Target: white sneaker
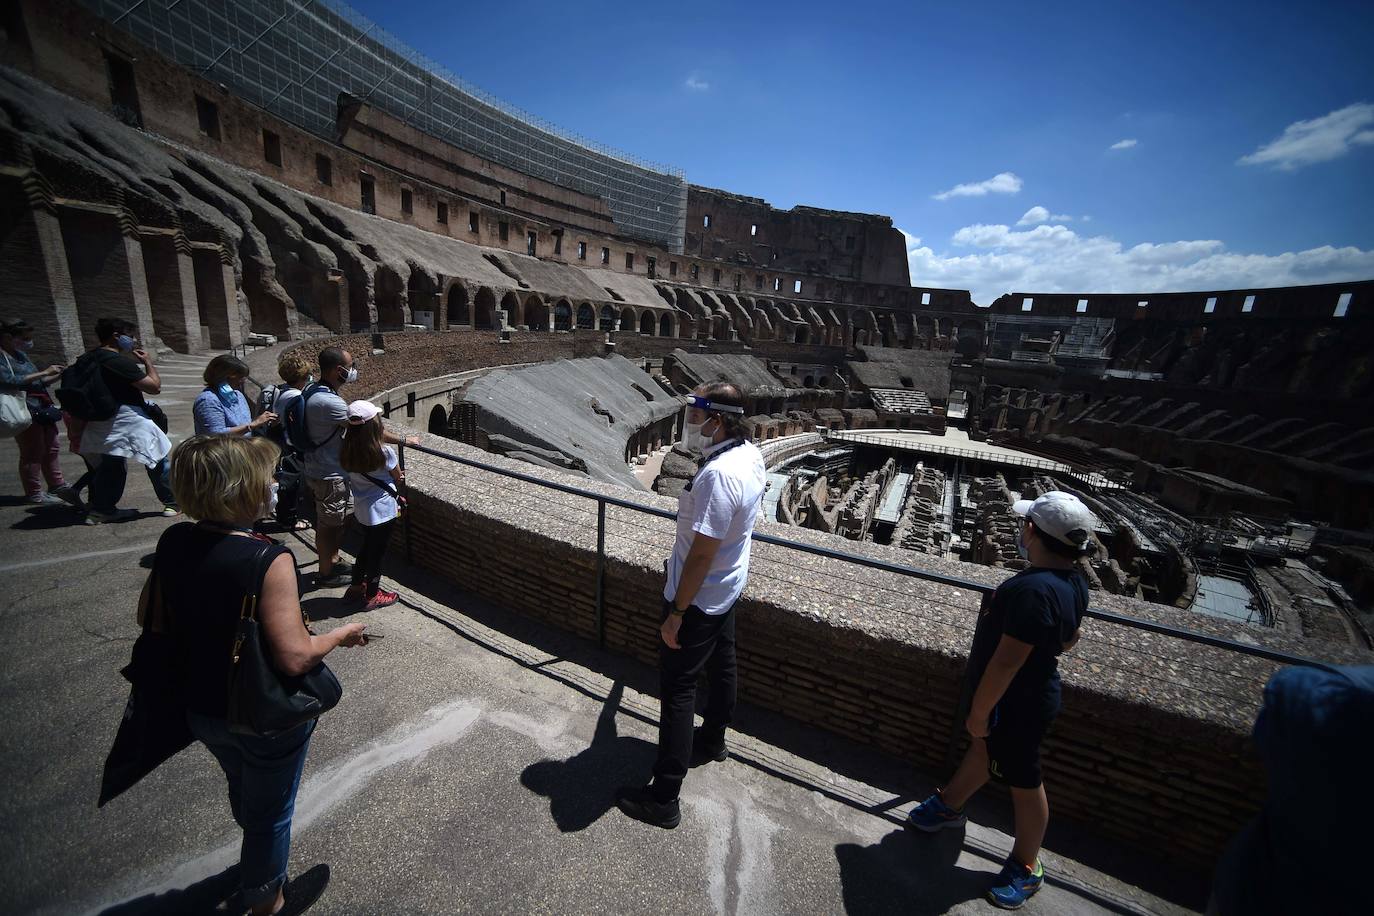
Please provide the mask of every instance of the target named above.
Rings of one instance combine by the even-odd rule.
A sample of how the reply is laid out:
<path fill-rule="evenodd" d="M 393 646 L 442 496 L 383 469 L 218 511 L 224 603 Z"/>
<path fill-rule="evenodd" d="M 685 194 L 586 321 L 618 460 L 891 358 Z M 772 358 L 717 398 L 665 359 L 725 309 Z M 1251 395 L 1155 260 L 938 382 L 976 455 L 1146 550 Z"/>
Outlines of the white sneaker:
<path fill-rule="evenodd" d="M 64 501 L 51 492 L 41 492 L 27 497 L 27 500 L 30 504 L 44 506 L 59 505 L 63 505 Z"/>
<path fill-rule="evenodd" d="M 161 516 L 169 518 L 176 517 L 181 514 L 181 510 L 176 505 L 164 505 L 161 511 Z"/>

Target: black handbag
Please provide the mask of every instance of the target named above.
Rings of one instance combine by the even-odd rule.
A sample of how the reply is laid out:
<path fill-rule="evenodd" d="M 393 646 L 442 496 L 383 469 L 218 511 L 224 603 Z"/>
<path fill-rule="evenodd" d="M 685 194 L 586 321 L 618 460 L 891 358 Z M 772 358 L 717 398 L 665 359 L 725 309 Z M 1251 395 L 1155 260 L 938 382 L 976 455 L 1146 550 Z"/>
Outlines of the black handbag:
<path fill-rule="evenodd" d="M 168 432 L 169 428 L 169 421 L 165 412 L 161 406 L 154 402 L 146 401 L 144 407 L 146 415 L 164 434 Z"/>
<path fill-rule="evenodd" d="M 342 685 L 323 660 L 302 676 L 289 676 L 279 673 L 271 662 L 256 615 L 258 602 L 269 563 L 277 554 L 271 545 L 264 545 L 255 559 L 253 583 L 245 594 L 234 645 L 229 680 L 227 721 L 229 730 L 234 733 L 270 737 L 285 732 L 319 716 L 335 706 L 342 697 Z"/>

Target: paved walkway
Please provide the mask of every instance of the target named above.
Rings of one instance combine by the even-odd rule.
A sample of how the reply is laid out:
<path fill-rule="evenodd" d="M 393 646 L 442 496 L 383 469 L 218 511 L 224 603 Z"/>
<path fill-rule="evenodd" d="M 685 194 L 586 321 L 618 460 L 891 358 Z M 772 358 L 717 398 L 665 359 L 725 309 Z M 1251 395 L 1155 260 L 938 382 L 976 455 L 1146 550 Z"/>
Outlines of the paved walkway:
<path fill-rule="evenodd" d="M 662 913 L 884 913 L 992 912 L 978 897 L 1010 846 L 1005 802 L 992 795 L 972 811 L 976 826 L 931 837 L 910 837 L 897 826 L 901 815 L 932 783 L 891 758 L 746 706 L 731 760 L 694 771 L 685 786 L 683 826 L 671 833 L 629 821 L 610 805 L 614 787 L 643 779 L 653 759 L 654 672 L 493 608 L 399 564 L 389 569 L 405 603 L 361 618 L 386 639 L 330 657 L 347 691 L 339 707 L 324 717 L 313 741 L 295 818 L 292 872 L 328 861 L 335 877 L 316 912 L 345 914 L 493 912 Z M 231 885 L 239 838 L 226 804 L 224 779 L 203 747 L 193 746 L 102 810 L 94 808 L 102 766 L 128 691 L 119 674 L 135 637 L 134 604 L 158 535 L 170 522 L 151 514 L 128 523 L 85 528 L 68 508 L 34 508 L 10 499 L 0 506 L 0 570 L 6 573 L 0 664 L 0 697 L 7 725 L 0 760 L 7 791 L 0 794 L 0 911 L 8 913 L 208 913 Z M 1053 881 L 1026 908 L 1030 913 L 1169 912 L 1179 908 L 1131 883 L 1197 906 L 1202 891 L 1196 877 L 1163 871 L 1063 824 L 1054 824 L 1046 860 Z M 161 363 L 174 432 L 185 436 L 202 360 L 176 356 Z M 308 593 L 304 607 L 326 629 L 342 614 L 335 591 Z M 156 505 L 145 476 L 131 472 L 125 505 L 152 512 Z M 13 442 L 0 445 L 9 490 L 15 489 Z M 296 555 L 307 577 L 315 567 L 308 544 L 295 542 Z M 81 462 L 67 455 L 63 460 L 74 478 Z"/>

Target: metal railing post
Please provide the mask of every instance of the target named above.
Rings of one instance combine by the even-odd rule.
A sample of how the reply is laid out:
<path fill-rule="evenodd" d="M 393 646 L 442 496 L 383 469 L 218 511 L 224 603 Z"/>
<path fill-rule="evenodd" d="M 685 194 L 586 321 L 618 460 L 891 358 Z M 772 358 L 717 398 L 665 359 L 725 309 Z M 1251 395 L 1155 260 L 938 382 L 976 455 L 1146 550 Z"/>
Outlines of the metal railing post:
<path fill-rule="evenodd" d="M 597 548 L 595 607 L 595 620 L 597 635 L 598 648 L 604 649 L 605 645 L 604 585 L 605 575 L 605 520 L 606 504 L 603 499 L 598 499 Z"/>
<path fill-rule="evenodd" d="M 406 561 L 408 565 L 413 565 L 412 530 L 409 508 L 403 508 L 405 529 L 404 528 Z M 398 466 L 401 474 L 400 493 L 405 499 L 408 488 L 405 477 L 406 466 L 405 457 L 405 444 L 403 440 L 398 446 Z"/>

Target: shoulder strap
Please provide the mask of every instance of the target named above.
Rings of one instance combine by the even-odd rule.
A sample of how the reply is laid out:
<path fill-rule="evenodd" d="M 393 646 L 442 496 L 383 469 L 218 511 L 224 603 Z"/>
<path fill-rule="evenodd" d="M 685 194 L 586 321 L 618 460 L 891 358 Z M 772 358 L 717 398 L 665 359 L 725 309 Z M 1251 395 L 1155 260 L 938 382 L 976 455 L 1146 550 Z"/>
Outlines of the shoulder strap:
<path fill-rule="evenodd" d="M 369 474 L 362 474 L 361 476 L 378 487 L 386 491 L 394 499 L 400 499 L 397 491 L 392 482 L 376 478 Z"/>
<path fill-rule="evenodd" d="M 301 397 L 288 406 L 288 410 L 293 409 L 299 409 L 298 430 L 301 434 L 302 442 L 294 444 L 303 451 L 308 452 L 316 450 L 331 441 L 339 432 L 339 427 L 335 426 L 328 436 L 317 444 L 311 440 L 309 434 L 307 409 L 309 398 L 320 390 L 322 384 L 318 382 L 308 385 L 301 393 Z"/>
<path fill-rule="evenodd" d="M 253 572 L 249 582 L 249 589 L 245 591 L 241 612 L 241 619 L 255 619 L 258 602 L 265 585 L 265 576 L 271 564 L 279 554 L 277 544 L 264 543 L 259 546 L 251 565 Z"/>

